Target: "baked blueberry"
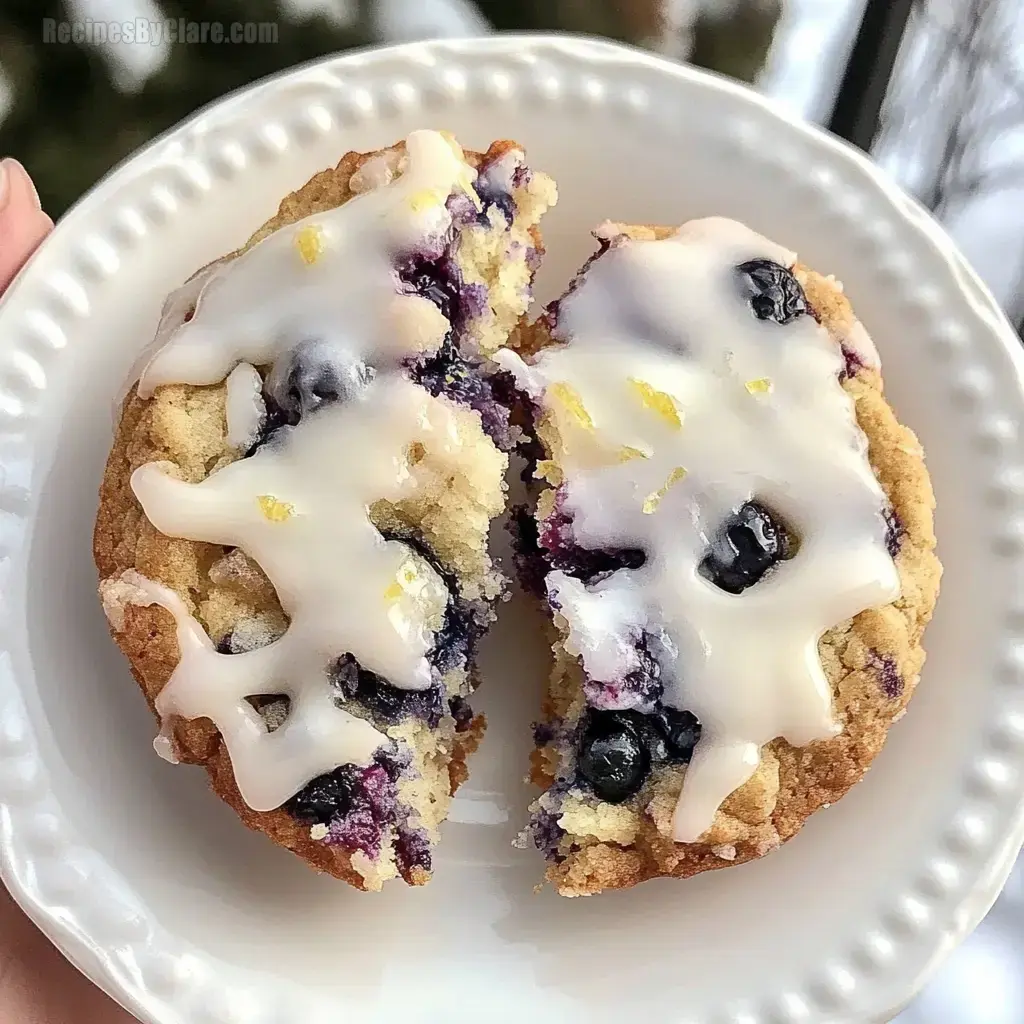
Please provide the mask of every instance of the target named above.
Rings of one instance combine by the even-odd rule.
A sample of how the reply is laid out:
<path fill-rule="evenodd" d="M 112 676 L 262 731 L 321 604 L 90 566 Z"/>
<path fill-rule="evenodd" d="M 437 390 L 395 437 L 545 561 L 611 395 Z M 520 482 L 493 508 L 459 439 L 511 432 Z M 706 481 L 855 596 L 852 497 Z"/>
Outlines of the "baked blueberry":
<path fill-rule="evenodd" d="M 460 297 L 461 274 L 454 262 L 447 254 L 433 259 L 420 255 L 409 255 L 398 262 L 396 269 L 405 293 L 419 295 L 434 303 L 452 326 L 457 326 L 461 320 Z"/>
<path fill-rule="evenodd" d="M 408 879 L 414 869 L 429 873 L 432 865 L 432 859 L 429 839 L 422 830 L 399 825 L 394 846 L 396 862 L 400 872 L 404 878 Z"/>
<path fill-rule="evenodd" d="M 689 761 L 701 734 L 701 725 L 692 713 L 663 706 L 656 711 L 656 717 L 666 739 L 669 760 Z"/>
<path fill-rule="evenodd" d="M 356 783 L 356 770 L 350 765 L 343 765 L 331 772 L 316 777 L 284 804 L 284 809 L 294 817 L 306 823 L 328 825 L 335 819 L 346 815 L 353 804 L 353 790 Z"/>
<path fill-rule="evenodd" d="M 741 264 L 737 268 L 743 290 L 752 311 L 759 320 L 765 320 L 784 325 L 809 312 L 809 308 L 802 288 L 790 270 L 771 260 L 757 259 Z"/>
<path fill-rule="evenodd" d="M 639 569 L 646 563 L 646 555 L 641 549 L 596 549 L 574 548 L 565 552 L 555 559 L 556 568 L 563 568 L 564 561 L 564 571 L 586 583 L 594 583 L 622 569 Z"/>
<path fill-rule="evenodd" d="M 435 685 L 423 690 L 407 690 L 396 687 L 377 674 L 362 668 L 353 656 L 347 653 L 338 659 L 330 669 L 331 682 L 341 692 L 344 698 L 354 700 L 387 724 L 395 724 L 403 718 L 411 716 L 422 718 L 434 729 L 443 717 L 443 695 L 440 686 Z"/>
<path fill-rule="evenodd" d="M 646 747 L 652 762 L 678 761 L 689 762 L 696 744 L 700 737 L 701 725 L 692 713 L 671 708 L 659 703 L 651 712 L 643 712 L 635 710 L 589 713 L 606 715 L 609 719 L 626 725 L 634 730 Z"/>
<path fill-rule="evenodd" d="M 516 204 L 511 194 L 497 179 L 497 175 L 489 173 L 489 169 L 484 169 L 479 175 L 475 184 L 475 189 L 483 207 L 478 216 L 481 223 L 487 225 L 487 213 L 492 207 L 497 209 L 502 215 L 508 224 L 513 224 L 517 211 Z"/>
<path fill-rule="evenodd" d="M 253 455 L 265 445 L 277 443 L 283 439 L 293 426 L 297 424 L 299 416 L 290 414 L 282 409 L 272 397 L 266 393 L 266 388 L 264 388 L 264 398 L 266 413 L 257 438 L 245 453 L 245 458 Z"/>
<path fill-rule="evenodd" d="M 891 557 L 895 558 L 899 552 L 905 532 L 905 528 L 898 514 L 892 506 L 887 506 L 883 511 L 883 517 L 885 524 L 885 541 L 887 550 Z"/>
<path fill-rule="evenodd" d="M 375 371 L 360 360 L 347 355 L 338 348 L 320 339 L 308 339 L 280 357 L 267 376 L 264 387 L 265 394 L 286 416 L 291 424 L 325 405 L 350 398 L 373 378 Z"/>
<path fill-rule="evenodd" d="M 489 624 L 489 612 L 484 604 L 467 600 L 460 596 L 458 578 L 439 562 L 434 552 L 421 534 L 410 531 L 402 532 L 390 530 L 382 534 L 385 540 L 399 541 L 407 546 L 432 568 L 445 584 L 450 595 L 441 628 L 435 633 L 433 645 L 427 655 L 428 662 L 442 675 L 462 666 L 475 656 L 476 649 Z"/>
<path fill-rule="evenodd" d="M 621 569 L 639 569 L 645 564 L 647 555 L 643 550 L 632 548 L 589 549 L 578 546 L 574 538 L 572 517 L 564 510 L 564 493 L 560 491 L 556 497 L 554 511 L 541 523 L 536 544 L 547 553 L 546 557 L 552 568 L 560 570 L 589 584 L 600 580 Z"/>
<path fill-rule="evenodd" d="M 880 654 L 876 651 L 872 651 L 871 661 L 877 673 L 880 688 L 887 698 L 894 700 L 902 696 L 905 684 L 896 661 L 892 656 Z"/>
<path fill-rule="evenodd" d="M 564 830 L 558 823 L 559 815 L 543 810 L 538 810 L 535 814 L 531 823 L 531 836 L 535 847 L 543 853 L 547 859 L 558 861 L 564 859 L 559 852 L 559 845 L 566 834 Z"/>
<path fill-rule="evenodd" d="M 511 401 L 498 396 L 494 379 L 482 372 L 480 365 L 463 358 L 447 340 L 438 354 L 418 363 L 411 368 L 411 377 L 433 396 L 444 396 L 479 413 L 482 427 L 498 448 L 506 452 L 514 448 L 515 440 L 511 427 Z"/>
<path fill-rule="evenodd" d="M 600 799 L 612 803 L 620 803 L 632 796 L 640 789 L 649 772 L 651 759 L 647 746 L 634 722 L 626 715 L 613 712 L 589 712 L 579 745 L 577 765 L 580 776 L 589 784 Z"/>
<path fill-rule="evenodd" d="M 699 567 L 700 573 L 721 589 L 737 595 L 759 581 L 776 563 L 791 556 L 792 544 L 784 525 L 777 520 L 768 509 L 754 500 L 741 506 L 722 526 L 712 542 Z"/>

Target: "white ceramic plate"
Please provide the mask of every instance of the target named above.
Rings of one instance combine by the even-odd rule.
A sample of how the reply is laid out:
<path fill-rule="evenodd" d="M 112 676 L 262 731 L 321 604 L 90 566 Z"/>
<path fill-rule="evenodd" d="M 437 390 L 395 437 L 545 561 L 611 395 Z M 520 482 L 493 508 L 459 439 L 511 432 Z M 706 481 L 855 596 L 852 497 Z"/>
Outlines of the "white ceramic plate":
<path fill-rule="evenodd" d="M 0 311 L 0 789 L 3 879 L 36 922 L 90 977 L 144 1020 L 158 1024 L 324 1024 L 386 1022 L 409 1024 L 569 1024 L 641 1018 L 654 1024 L 771 1024 L 888 1020 L 994 900 L 1022 838 L 1024 742 L 1024 461 L 1019 444 L 1021 351 L 994 303 L 936 226 L 860 157 L 733 84 L 605 43 L 542 36 L 425 44 L 358 54 L 306 67 L 226 99 L 152 145 L 111 175 L 68 214 L 7 295 Z M 536 616 L 521 601 L 509 606 L 487 649 L 484 705 L 494 724 L 459 797 L 431 886 L 364 895 L 314 873 L 239 823 L 207 790 L 201 771 L 169 767 L 152 754 L 153 723 L 108 635 L 95 595 L 90 540 L 97 485 L 111 434 L 111 402 L 155 322 L 163 295 L 201 264 L 239 244 L 285 194 L 350 148 L 375 148 L 421 126 L 447 127 L 475 148 L 509 135 L 560 182 L 561 202 L 544 226 L 550 252 L 539 287 L 547 299 L 592 247 L 587 232 L 601 218 L 672 223 L 714 212 L 740 218 L 841 278 L 882 352 L 891 399 L 929 449 L 946 577 L 921 688 L 867 780 L 778 853 L 745 867 L 575 902 L 531 891 L 543 868 L 537 856 L 510 849 L 530 793 L 521 782 L 545 663 Z"/>

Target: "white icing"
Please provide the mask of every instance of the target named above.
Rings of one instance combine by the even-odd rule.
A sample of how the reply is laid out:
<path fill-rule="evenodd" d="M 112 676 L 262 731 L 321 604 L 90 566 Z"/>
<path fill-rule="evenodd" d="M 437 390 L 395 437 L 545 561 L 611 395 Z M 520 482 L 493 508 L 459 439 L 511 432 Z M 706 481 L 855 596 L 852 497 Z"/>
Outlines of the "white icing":
<path fill-rule="evenodd" d="M 861 322 L 857 320 L 843 340 L 844 347 L 854 354 L 864 367 L 875 369 L 880 368 L 880 358 L 873 340 Z"/>
<path fill-rule="evenodd" d="M 570 655 L 585 658 L 588 674 L 598 682 L 613 683 L 640 666 L 635 642 L 640 639 L 646 614 L 639 591 L 622 589 L 594 594 L 579 580 L 562 572 L 552 572 L 547 579 L 548 593 L 553 604 L 565 619 L 567 630 L 564 646 Z"/>
<path fill-rule="evenodd" d="M 401 155 L 396 149 L 388 149 L 366 160 L 352 175 L 349 184 L 351 191 L 358 194 L 388 185 L 394 178 L 399 168 Z"/>
<path fill-rule="evenodd" d="M 123 414 L 123 402 L 137 382 L 143 370 L 186 319 L 192 310 L 206 282 L 224 260 L 218 260 L 197 272 L 187 281 L 168 295 L 163 304 L 154 337 L 136 356 L 128 375 L 116 397 L 112 412 L 115 429 Z"/>
<path fill-rule="evenodd" d="M 383 540 L 365 515 L 368 505 L 381 498 L 397 502 L 414 490 L 405 455 L 416 439 L 433 452 L 461 442 L 452 408 L 396 375 L 371 384 L 366 399 L 332 405 L 303 421 L 282 443 L 264 446 L 255 455 L 228 465 L 195 485 L 172 478 L 156 463 L 140 467 L 131 478 L 132 487 L 150 522 L 166 535 L 241 548 L 260 565 L 273 584 L 290 623 L 284 635 L 271 644 L 243 654 L 219 655 L 203 630 L 177 600 L 160 600 L 177 618 L 183 655 L 157 703 L 160 714 L 210 718 L 224 735 L 242 796 L 256 811 L 275 808 L 315 776 L 345 762 L 364 764 L 384 738 L 371 726 L 335 706 L 326 675 L 327 666 L 345 652 L 401 689 L 424 689 L 435 681 L 426 657 L 450 596 L 442 579 L 403 543 Z M 291 713 L 282 728 L 268 734 L 260 716 L 244 702 L 245 695 L 283 693 L 292 699 Z"/>
<path fill-rule="evenodd" d="M 524 156 L 523 151 L 512 149 L 502 154 L 500 158 L 491 162 L 484 173 L 486 183 L 497 191 L 512 194 L 514 187 L 514 177 L 517 170 L 522 164 Z"/>
<path fill-rule="evenodd" d="M 687 224 L 668 240 L 635 242 L 619 238 L 559 306 L 556 336 L 567 344 L 545 348 L 529 368 L 510 354 L 502 360 L 557 422 L 566 450 L 558 455 L 576 542 L 586 548 L 643 548 L 647 563 L 586 586 L 558 572 L 549 575 L 549 590 L 568 625 L 567 645 L 595 679 L 621 678 L 632 666 L 629 638 L 644 630 L 667 637 L 660 650 L 666 703 L 695 713 L 704 727 L 673 818 L 675 840 L 693 842 L 707 829 L 723 800 L 754 773 L 762 746 L 780 735 L 798 747 L 838 732 L 816 644 L 824 631 L 869 607 L 884 605 L 899 595 L 898 574 L 884 544 L 883 495 L 866 458 L 866 442 L 838 377 L 844 361 L 840 349 L 809 315 L 783 326 L 755 319 L 741 290 L 735 266 L 762 257 L 790 267 L 796 257 L 735 222 L 713 218 Z M 775 511 L 799 537 L 799 552 L 740 595 L 727 594 L 698 573 L 698 566 L 727 514 L 755 496 Z M 566 404 L 564 385 L 579 402 Z"/>
<path fill-rule="evenodd" d="M 371 190 L 334 209 L 312 215 L 273 233 L 239 256 L 216 267 L 202 285 L 195 315 L 180 327 L 146 367 L 139 382 L 139 395 L 146 399 L 162 384 L 206 385 L 221 382 L 238 362 L 267 366 L 304 338 L 326 339 L 341 352 L 354 356 L 378 355 L 396 361 L 410 352 L 402 339 L 395 340 L 392 324 L 405 304 L 425 305 L 422 298 L 397 296 L 393 257 L 404 250 L 423 249 L 427 239 L 438 245 L 452 222 L 444 202 L 453 189 L 470 189 L 474 172 L 458 159 L 449 144 L 436 132 L 414 132 L 407 141 L 408 164 L 405 172 L 389 186 Z M 310 263 L 300 253 L 304 237 L 313 251 Z"/>
<path fill-rule="evenodd" d="M 226 404 L 225 408 L 227 431 L 226 437 L 229 444 L 236 448 L 245 450 L 255 442 L 266 415 L 266 408 L 262 393 L 263 381 L 258 371 L 250 363 L 239 363 L 228 376 L 226 382 Z"/>
<path fill-rule="evenodd" d="M 408 137 L 406 169 L 392 184 L 367 191 L 344 205 L 283 228 L 206 276 L 192 318 L 178 327 L 144 370 L 138 388 L 142 397 L 170 383 L 212 384 L 229 378 L 227 419 L 232 443 L 249 436 L 256 419 L 254 365 L 276 364 L 270 387 L 286 388 L 296 351 L 343 382 L 345 400 L 321 407 L 246 459 L 231 463 L 195 485 L 176 479 L 154 462 L 133 473 L 130 485 L 152 524 L 166 535 L 241 548 L 268 576 L 290 621 L 286 632 L 267 646 L 223 656 L 175 593 L 135 574 L 129 597 L 165 607 L 175 616 L 181 659 L 156 702 L 165 722 L 161 752 L 171 753 L 168 724 L 174 717 L 211 719 L 225 738 L 241 796 L 255 810 L 275 809 L 313 778 L 343 763 L 366 764 L 386 738 L 369 723 L 337 707 L 326 670 L 343 653 L 402 689 L 422 689 L 438 681 L 426 658 L 449 601 L 447 586 L 432 568 L 402 543 L 384 540 L 368 519 L 368 507 L 382 499 L 398 502 L 416 492 L 409 455 L 426 450 L 441 468 L 473 440 L 454 406 L 429 394 L 396 371 L 404 357 L 437 349 L 449 325 L 433 304 L 418 296 L 401 296 L 393 265 L 396 254 L 438 246 L 451 223 L 444 202 L 452 190 L 471 190 L 472 173 L 442 135 L 419 131 Z M 274 729 L 244 698 L 260 694 L 283 694 L 291 700 L 289 715 Z"/>

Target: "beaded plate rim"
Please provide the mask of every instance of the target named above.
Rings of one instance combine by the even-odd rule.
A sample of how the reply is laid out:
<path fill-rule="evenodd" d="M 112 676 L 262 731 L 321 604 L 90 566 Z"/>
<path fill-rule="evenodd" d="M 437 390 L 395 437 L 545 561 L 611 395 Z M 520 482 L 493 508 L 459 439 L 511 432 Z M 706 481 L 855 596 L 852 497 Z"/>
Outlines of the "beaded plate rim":
<path fill-rule="evenodd" d="M 918 298 L 941 313 L 947 301 L 951 311 L 933 341 L 948 360 L 964 402 L 977 409 L 978 437 L 1000 459 L 994 482 L 1010 502 L 1000 540 L 1000 556 L 1024 569 L 1024 519 L 1011 508 L 1024 490 L 1024 470 L 1011 461 L 1023 408 L 1024 351 L 991 295 L 927 213 L 890 183 L 864 156 L 813 127 L 799 124 L 769 102 L 736 83 L 619 45 L 573 36 L 526 35 L 410 44 L 362 51 L 312 62 L 257 83 L 204 108 L 114 169 L 65 215 L 39 253 L 30 260 L 0 303 L 0 874 L 19 904 L 75 965 L 123 1006 L 151 1024 L 180 1024 L 187 1020 L 304 1022 L 322 1019 L 298 992 L 262 992 L 260 985 L 226 986 L 202 953 L 167 935 L 110 865 L 78 840 L 50 788 L 15 664 L 22 655 L 12 624 L 22 616 L 17 563 L 31 529 L 32 489 L 4 470 L 11 456 L 22 460 L 25 481 L 33 478 L 37 399 L 47 386 L 47 373 L 79 321 L 88 317 L 90 291 L 118 274 L 122 254 L 191 195 L 208 190 L 214 178 L 241 174 L 249 156 L 231 128 L 255 118 L 262 127 L 244 137 L 256 160 L 273 159 L 288 150 L 289 136 L 328 131 L 336 119 L 372 117 L 376 109 L 409 107 L 428 95 L 444 103 L 466 102 L 470 84 L 500 102 L 522 85 L 553 100 L 612 105 L 640 116 L 649 102 L 645 82 L 668 79 L 730 96 L 750 118 L 739 126 L 739 146 L 756 144 L 758 119 L 822 157 L 810 170 L 786 163 L 783 173 L 846 174 L 865 192 L 883 200 L 904 234 L 939 264 L 953 299 L 931 292 Z M 963 797 L 947 828 L 926 847 L 909 881 L 869 929 L 826 952 L 800 989 L 766 994 L 759 1005 L 721 1011 L 694 1024 L 784 1024 L 817 1020 L 889 1020 L 910 1000 L 945 955 L 980 922 L 998 894 L 1024 838 L 1024 704 L 1013 690 L 992 682 L 994 705 L 986 724 L 987 743 L 963 765 Z M 993 676 L 1024 674 L 1024 647 L 1012 641 L 1024 626 L 1024 597 L 1004 609 L 1004 632 L 1012 640 Z M 1012 408 L 995 408 L 987 360 L 1010 368 L 1016 389 Z M 108 212 L 109 232 L 81 234 L 77 224 L 102 205 Z M 287 126 L 260 116 L 261 108 L 286 97 L 295 115 Z M 991 342 L 982 359 L 972 351 L 972 333 Z M 213 129 L 228 135 L 213 145 Z"/>

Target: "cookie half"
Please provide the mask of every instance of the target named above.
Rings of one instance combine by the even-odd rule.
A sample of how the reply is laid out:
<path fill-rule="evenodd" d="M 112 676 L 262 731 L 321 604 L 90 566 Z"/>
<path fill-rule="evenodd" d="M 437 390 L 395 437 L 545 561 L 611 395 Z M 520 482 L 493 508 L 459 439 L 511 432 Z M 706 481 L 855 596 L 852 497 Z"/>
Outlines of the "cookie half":
<path fill-rule="evenodd" d="M 204 268 L 167 301 L 157 336 L 126 399 L 102 485 L 94 542 L 102 599 L 113 634 L 162 726 L 156 745 L 165 758 L 205 766 L 215 790 L 244 821 L 318 868 L 365 890 L 398 875 L 412 885 L 428 881 L 439 828 L 485 725 L 469 704 L 477 682 L 475 653 L 504 585 L 488 554 L 488 529 L 505 504 L 506 454 L 521 438 L 510 417 L 511 391 L 491 360 L 525 312 L 542 246 L 537 224 L 556 196 L 552 180 L 530 168 L 515 142 L 495 142 L 486 153 L 466 152 L 447 134 L 423 131 L 384 151 L 348 154 L 293 193 L 241 249 Z"/>
<path fill-rule="evenodd" d="M 878 355 L 837 282 L 798 264 L 795 256 L 735 222 L 711 217 L 677 229 L 607 224 L 596 233 L 601 245 L 566 293 L 501 361 L 516 375 L 536 422 L 536 507 L 517 512 L 520 572 L 551 611 L 554 666 L 536 740 L 532 778 L 543 789 L 524 838 L 546 854 L 548 879 L 564 896 L 586 895 L 662 876 L 684 877 L 761 857 L 795 834 L 813 812 L 838 800 L 862 777 L 915 690 L 924 657 L 921 637 L 936 602 L 941 568 L 934 552 L 933 495 L 920 444 L 884 400 Z"/>

